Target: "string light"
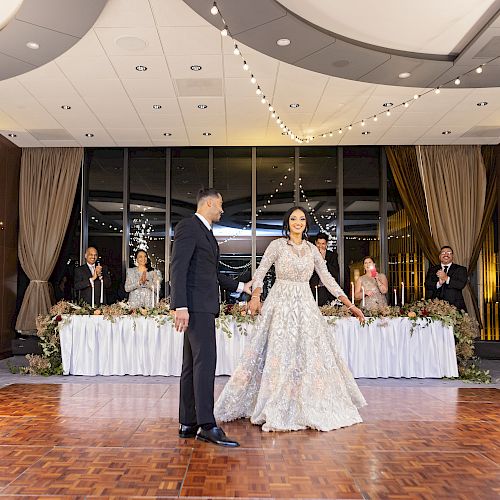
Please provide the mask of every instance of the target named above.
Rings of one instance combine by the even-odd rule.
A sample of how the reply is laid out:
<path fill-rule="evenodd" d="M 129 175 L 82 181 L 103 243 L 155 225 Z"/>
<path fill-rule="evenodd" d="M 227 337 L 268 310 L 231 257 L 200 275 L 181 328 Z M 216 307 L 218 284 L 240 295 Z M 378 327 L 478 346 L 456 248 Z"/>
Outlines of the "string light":
<path fill-rule="evenodd" d="M 480 75 L 483 71 L 483 67 L 497 58 L 496 56 L 489 61 L 478 66 L 449 81 L 443 82 L 438 86 L 424 91 L 420 94 L 413 94 L 413 100 L 416 100 L 432 92 L 439 94 L 442 87 L 453 83 L 457 86 L 461 84 L 461 77 L 474 72 Z M 315 136 L 305 138 L 297 135 L 288 127 L 284 126 L 285 131 L 289 132 L 290 139 L 301 145 L 304 141 L 308 143 L 312 141 L 317 137 L 326 137 L 326 133 L 332 138 L 332 132 L 326 132 L 320 133 Z M 344 127 L 351 131 L 353 124 L 360 123 L 361 127 L 365 126 L 367 120 L 371 118 L 374 122 L 378 122 L 378 117 L 384 115 L 391 116 L 390 110 L 384 110 L 369 117 L 342 127 L 337 130 L 340 135 Z M 210 10 L 212 15 L 219 15 L 224 27 L 221 31 L 221 36 L 231 36 L 228 25 L 218 7 L 215 1 Z M 233 54 L 241 57 L 243 62 L 243 69 L 248 72 L 249 66 L 240 49 L 235 40 L 233 38 L 234 48 Z M 401 107 L 408 108 L 410 102 L 408 99 L 393 106 L 393 108 L 399 108 Z M 269 101 L 269 110 L 272 114 L 272 118 L 276 118 L 277 113 Z M 251 77 L 251 84 L 257 84 L 257 79 L 253 73 Z M 256 94 L 259 96 L 264 93 L 259 84 Z M 265 98 L 261 98 L 261 102 L 266 104 Z M 284 121 L 277 121 L 277 125 L 281 125 Z"/>

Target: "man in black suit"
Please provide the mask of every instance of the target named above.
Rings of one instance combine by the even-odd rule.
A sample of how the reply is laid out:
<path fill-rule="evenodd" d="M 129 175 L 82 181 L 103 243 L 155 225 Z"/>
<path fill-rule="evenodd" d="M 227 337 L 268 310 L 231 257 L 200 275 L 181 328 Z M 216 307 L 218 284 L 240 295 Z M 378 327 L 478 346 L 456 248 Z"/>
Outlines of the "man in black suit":
<path fill-rule="evenodd" d="M 95 247 L 88 247 L 85 253 L 85 263 L 75 269 L 74 278 L 74 285 L 75 291 L 79 291 L 80 298 L 84 300 L 87 304 L 92 305 L 92 288 L 94 291 L 94 306 L 96 306 L 107 303 L 106 296 L 106 289 L 111 286 L 111 281 L 109 272 L 107 267 L 102 265 L 98 259 L 98 253 Z M 102 293 L 103 299 L 101 303 L 101 287 L 103 288 Z"/>
<path fill-rule="evenodd" d="M 460 310 L 465 310 L 466 308 L 462 292 L 467 283 L 467 268 L 453 263 L 453 249 L 448 246 L 443 246 L 439 253 L 440 264 L 431 266 L 427 272 L 425 284 L 427 298 L 437 298 L 446 301 L 455 306 Z"/>
<path fill-rule="evenodd" d="M 220 220 L 222 213 L 222 196 L 215 189 L 203 189 L 198 193 L 196 214 L 178 223 L 175 230 L 171 267 L 171 308 L 175 310 L 175 326 L 177 331 L 184 332 L 183 366 L 180 382 L 179 437 L 184 438 L 196 437 L 196 439 L 224 446 L 239 447 L 237 442 L 227 437 L 222 429 L 216 425 L 213 413 L 214 403 L 214 386 L 216 363 L 215 319 L 219 312 L 219 286 L 232 292 L 250 292 L 250 283 L 238 283 L 219 272 L 219 251 L 218 244 L 212 232 L 212 224 Z"/>
<path fill-rule="evenodd" d="M 338 281 L 339 279 L 339 269 L 337 252 L 327 250 L 327 247 L 329 236 L 323 233 L 319 233 L 316 237 L 315 244 L 326 262 L 328 270 L 333 277 Z M 310 286 L 314 296 L 318 295 L 318 305 L 322 306 L 334 299 L 334 298 L 323 284 L 315 271 L 310 280 Z"/>

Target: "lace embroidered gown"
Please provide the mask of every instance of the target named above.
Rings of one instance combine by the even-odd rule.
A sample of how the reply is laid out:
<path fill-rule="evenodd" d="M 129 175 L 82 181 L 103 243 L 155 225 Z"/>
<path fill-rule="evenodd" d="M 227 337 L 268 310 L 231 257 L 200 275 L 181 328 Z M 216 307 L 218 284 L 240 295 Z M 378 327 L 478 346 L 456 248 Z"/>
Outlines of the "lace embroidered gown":
<path fill-rule="evenodd" d="M 288 431 L 309 428 L 326 431 L 348 426 L 362 421 L 358 411 L 366 402 L 348 368 L 337 352 L 335 340 L 316 304 L 309 286 L 309 281 L 314 269 L 330 292 L 337 297 L 345 294 L 328 271 L 325 261 L 315 246 L 305 241 L 300 245 L 295 245 L 282 238 L 273 241 L 268 247 L 254 276 L 253 288 L 263 287 L 263 280 L 271 265 L 275 265 L 276 281 L 264 303 L 261 314 L 255 322 L 254 328 L 238 366 L 223 390 L 215 406 L 215 418 L 220 421 L 229 421 L 249 417 L 252 423 L 262 425 L 263 431 Z"/>

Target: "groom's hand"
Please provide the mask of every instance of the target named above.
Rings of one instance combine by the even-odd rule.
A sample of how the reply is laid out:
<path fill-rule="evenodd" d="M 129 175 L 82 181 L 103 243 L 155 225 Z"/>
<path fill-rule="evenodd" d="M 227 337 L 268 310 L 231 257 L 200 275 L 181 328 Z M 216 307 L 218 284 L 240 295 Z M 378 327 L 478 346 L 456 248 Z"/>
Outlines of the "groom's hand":
<path fill-rule="evenodd" d="M 184 310 L 176 310 L 175 313 L 175 327 L 176 331 L 183 332 L 185 332 L 188 327 L 189 319 L 189 314 L 187 309 L 182 309 Z"/>

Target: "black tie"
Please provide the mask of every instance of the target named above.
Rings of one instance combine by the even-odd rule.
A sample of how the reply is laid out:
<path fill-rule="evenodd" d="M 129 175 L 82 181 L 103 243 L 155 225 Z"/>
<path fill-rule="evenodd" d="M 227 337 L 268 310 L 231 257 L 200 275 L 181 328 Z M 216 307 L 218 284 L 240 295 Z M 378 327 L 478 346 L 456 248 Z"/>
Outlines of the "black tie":
<path fill-rule="evenodd" d="M 446 273 L 447 275 L 448 269 L 449 266 L 444 266 L 443 270 L 445 274 Z"/>

